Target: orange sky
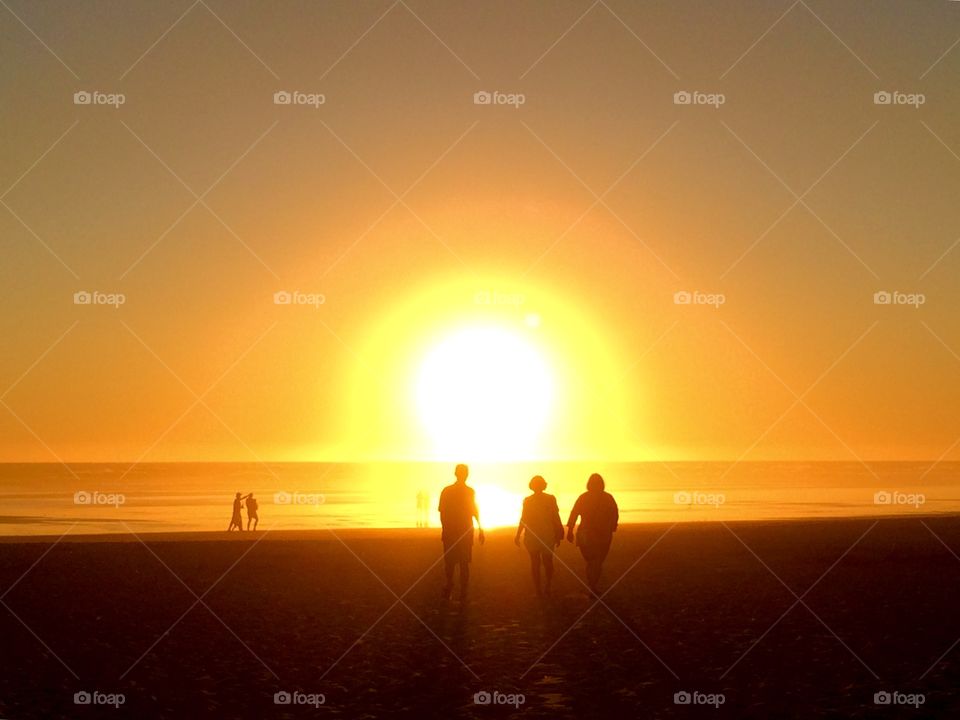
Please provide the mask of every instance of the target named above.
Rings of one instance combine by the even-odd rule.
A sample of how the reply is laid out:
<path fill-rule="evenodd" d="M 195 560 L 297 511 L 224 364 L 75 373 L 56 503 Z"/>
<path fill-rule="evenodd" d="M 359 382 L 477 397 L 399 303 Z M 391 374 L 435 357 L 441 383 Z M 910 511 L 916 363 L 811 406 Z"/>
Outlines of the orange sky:
<path fill-rule="evenodd" d="M 535 452 L 549 457 L 668 458 L 959 459 L 960 347 L 959 283 L 960 93 L 960 3 L 733 3 L 435 2 L 253 5 L 244 3 L 170 4 L 104 2 L 56 8 L 13 0 L 1 11 L 0 204 L 0 460 L 357 459 L 430 454 L 408 399 L 418 359 L 449 330 L 480 321 L 516 328 L 557 368 L 559 416 Z M 124 294 L 122 307 L 73 304 L 77 291 Z M 521 106 L 473 104 L 477 90 L 524 94 Z M 124 94 L 122 106 L 73 104 L 77 91 Z M 276 91 L 324 94 L 323 105 L 275 105 Z M 874 304 L 875 292 L 922 293 L 922 306 Z M 675 92 L 722 93 L 721 106 L 674 104 Z M 882 91 L 924 95 L 922 106 L 874 104 Z M 323 295 L 323 304 L 276 305 L 274 292 Z M 675 303 L 678 291 L 723 297 L 723 305 Z M 476 303 L 478 292 L 523 300 Z"/>

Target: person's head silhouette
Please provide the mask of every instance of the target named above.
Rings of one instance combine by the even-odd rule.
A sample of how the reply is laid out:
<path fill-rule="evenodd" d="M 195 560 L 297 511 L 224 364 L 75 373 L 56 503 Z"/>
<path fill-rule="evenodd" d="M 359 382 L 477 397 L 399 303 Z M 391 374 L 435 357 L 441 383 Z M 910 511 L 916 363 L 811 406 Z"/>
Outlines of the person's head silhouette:
<path fill-rule="evenodd" d="M 606 486 L 601 475 L 597 473 L 592 473 L 587 482 L 587 490 L 593 492 L 602 492 Z"/>
<path fill-rule="evenodd" d="M 459 482 L 465 482 L 467 478 L 469 473 L 468 466 L 464 464 L 458 464 L 455 468 L 455 476 Z"/>
<path fill-rule="evenodd" d="M 239 499 L 240 497 L 241 499 L 241 494 L 240 492 L 236 492 L 236 496 L 235 497 Z"/>
<path fill-rule="evenodd" d="M 538 493 L 542 492 L 547 488 L 547 484 L 544 478 L 540 475 L 536 475 L 529 482 L 528 486 L 533 492 Z"/>

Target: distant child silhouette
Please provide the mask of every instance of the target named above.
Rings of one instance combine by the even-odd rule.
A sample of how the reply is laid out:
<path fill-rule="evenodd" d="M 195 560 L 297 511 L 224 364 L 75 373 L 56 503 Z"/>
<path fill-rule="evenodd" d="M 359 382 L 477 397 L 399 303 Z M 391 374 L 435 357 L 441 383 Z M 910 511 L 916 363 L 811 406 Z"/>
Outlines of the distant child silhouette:
<path fill-rule="evenodd" d="M 250 530 L 250 523 L 253 522 L 253 529 L 256 530 L 259 522 L 258 511 L 258 501 L 254 498 L 253 493 L 249 493 L 245 498 L 248 518 L 247 530 Z"/>
<path fill-rule="evenodd" d="M 465 484 L 470 470 L 465 464 L 458 464 L 455 469 L 456 482 L 444 488 L 440 496 L 438 509 L 441 519 L 446 581 L 442 593 L 444 599 L 449 599 L 453 588 L 454 569 L 459 566 L 460 593 L 461 601 L 466 599 L 469 581 L 469 564 L 472 558 L 473 532 L 473 521 L 476 517 L 480 545 L 484 543 L 484 533 L 480 523 L 474 489 Z"/>
<path fill-rule="evenodd" d="M 243 524 L 241 515 L 242 501 L 241 493 L 237 492 L 233 501 L 232 517 L 228 528 L 228 532 L 234 529 L 235 526 L 238 531 L 243 531 Z"/>
<path fill-rule="evenodd" d="M 544 569 L 546 579 L 545 592 L 549 596 L 554 572 L 553 560 L 554 548 L 560 544 L 564 536 L 564 532 L 555 496 L 544 493 L 547 483 L 542 476 L 537 475 L 530 480 L 529 487 L 534 493 L 524 499 L 521 518 L 515 537 L 515 544 L 520 545 L 522 534 L 524 544 L 530 556 L 532 578 L 537 596 L 541 596 L 541 563 Z"/>
<path fill-rule="evenodd" d="M 617 505 L 612 495 L 606 492 L 603 478 L 596 472 L 589 477 L 587 484 L 587 492 L 579 496 L 571 512 L 567 525 L 567 541 L 574 543 L 574 529 L 579 517 L 580 525 L 576 535 L 576 543 L 586 563 L 587 584 L 593 593 L 597 594 L 602 565 L 609 551 L 613 534 L 618 526 L 619 514 Z"/>

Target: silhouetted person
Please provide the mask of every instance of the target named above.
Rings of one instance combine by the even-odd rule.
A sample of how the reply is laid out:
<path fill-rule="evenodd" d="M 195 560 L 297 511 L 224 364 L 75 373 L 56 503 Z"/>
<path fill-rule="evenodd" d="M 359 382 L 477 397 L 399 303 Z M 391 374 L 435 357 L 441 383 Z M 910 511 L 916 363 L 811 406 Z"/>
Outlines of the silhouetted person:
<path fill-rule="evenodd" d="M 235 526 L 238 531 L 243 531 L 243 524 L 241 515 L 242 501 L 241 493 L 237 492 L 233 501 L 233 506 L 232 517 L 228 528 L 228 532 L 234 529 Z"/>
<path fill-rule="evenodd" d="M 425 490 L 419 490 L 416 497 L 417 507 L 417 527 L 428 527 L 429 523 L 429 504 L 430 500 L 429 495 Z"/>
<path fill-rule="evenodd" d="M 541 563 L 543 566 L 546 578 L 545 593 L 550 594 L 554 568 L 553 563 L 554 548 L 560 544 L 564 536 L 564 532 L 555 496 L 544 493 L 547 484 L 544 478 L 538 475 L 533 477 L 529 483 L 529 487 L 534 493 L 524 499 L 521 518 L 515 538 L 515 544 L 519 545 L 523 534 L 523 542 L 530 556 L 532 577 L 537 595 L 541 597 Z"/>
<path fill-rule="evenodd" d="M 472 558 L 473 532 L 473 521 L 476 517 L 480 545 L 484 543 L 484 532 L 480 525 L 479 514 L 475 499 L 475 491 L 465 483 L 469 473 L 467 465 L 459 464 L 455 469 L 456 482 L 444 488 L 440 495 L 438 508 L 441 519 L 446 581 L 442 592 L 444 599 L 449 599 L 453 588 L 454 569 L 459 566 L 460 594 L 461 600 L 466 599 L 469 580 L 469 564 Z"/>
<path fill-rule="evenodd" d="M 617 529 L 619 518 L 618 507 L 612 495 L 606 492 L 603 478 L 596 472 L 589 477 L 587 484 L 587 492 L 579 496 L 571 512 L 567 525 L 567 541 L 574 543 L 574 529 L 579 517 L 580 525 L 576 535 L 576 543 L 586 563 L 587 584 L 593 593 L 597 594 L 602 565 L 609 551 L 613 534 Z"/>
<path fill-rule="evenodd" d="M 253 529 L 256 530 L 259 522 L 258 511 L 258 502 L 254 497 L 252 492 L 245 496 L 245 500 L 248 518 L 247 530 L 250 530 L 250 524 L 253 523 Z"/>

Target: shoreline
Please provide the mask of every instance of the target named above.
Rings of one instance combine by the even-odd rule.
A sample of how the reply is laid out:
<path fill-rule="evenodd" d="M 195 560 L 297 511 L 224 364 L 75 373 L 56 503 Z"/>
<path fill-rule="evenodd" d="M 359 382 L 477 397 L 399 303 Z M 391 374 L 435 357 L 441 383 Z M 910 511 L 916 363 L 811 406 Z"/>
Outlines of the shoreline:
<path fill-rule="evenodd" d="M 275 529 L 265 524 L 259 530 L 239 532 L 216 530 L 162 531 L 101 533 L 73 533 L 38 535 L 0 535 L 0 545 L 21 545 L 63 543 L 92 544 L 119 544 L 145 541 L 160 542 L 216 543 L 259 540 L 280 541 L 315 541 L 343 539 L 384 540 L 411 539 L 421 537 L 439 537 L 440 525 L 423 528 L 413 527 L 323 527 L 311 529 Z M 679 520 L 674 522 L 660 521 L 645 523 L 620 523 L 618 533 L 661 528 L 715 528 L 724 524 L 747 528 L 767 528 L 808 524 L 817 526 L 858 521 L 895 521 L 945 519 L 960 518 L 960 512 L 946 511 L 941 513 L 881 514 L 817 517 L 804 517 L 748 520 L 742 519 L 718 520 Z M 484 529 L 487 536 L 512 535 L 516 530 L 512 525 Z"/>

